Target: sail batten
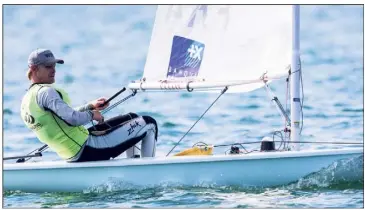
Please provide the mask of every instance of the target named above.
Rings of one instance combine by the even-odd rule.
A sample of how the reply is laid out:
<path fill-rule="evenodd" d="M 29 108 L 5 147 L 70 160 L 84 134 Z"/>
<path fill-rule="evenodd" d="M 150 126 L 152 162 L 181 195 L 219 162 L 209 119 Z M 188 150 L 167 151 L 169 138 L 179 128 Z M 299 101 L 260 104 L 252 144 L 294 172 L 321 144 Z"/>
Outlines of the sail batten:
<path fill-rule="evenodd" d="M 291 21 L 292 7 L 288 5 L 164 5 L 158 7 L 148 54 L 144 70 L 143 77 L 147 82 L 144 89 L 150 89 L 150 81 L 183 80 L 190 78 L 195 81 L 191 84 L 200 85 L 196 88 L 222 84 L 222 82 L 215 83 L 211 81 L 222 81 L 230 85 L 232 81 L 255 81 L 266 73 L 273 75 L 285 74 L 291 59 L 291 50 L 292 28 Z M 237 85 L 229 91 L 240 92 L 246 92 L 263 87 L 256 82 Z"/>

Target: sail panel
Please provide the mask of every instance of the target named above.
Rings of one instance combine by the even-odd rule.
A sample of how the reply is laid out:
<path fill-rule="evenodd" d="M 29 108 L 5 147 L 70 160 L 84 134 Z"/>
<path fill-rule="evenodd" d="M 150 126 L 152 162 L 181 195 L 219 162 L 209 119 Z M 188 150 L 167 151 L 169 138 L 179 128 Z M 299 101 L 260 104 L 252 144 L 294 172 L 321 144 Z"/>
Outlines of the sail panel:
<path fill-rule="evenodd" d="M 163 5 L 158 7 L 152 36 L 143 76 L 146 82 L 166 80 L 217 81 L 246 80 L 257 80 L 265 73 L 273 76 L 286 73 L 291 61 L 292 29 L 292 6 L 288 5 Z M 247 84 L 231 88 L 231 90 L 243 92 L 253 90 L 262 86 L 263 84 Z"/>

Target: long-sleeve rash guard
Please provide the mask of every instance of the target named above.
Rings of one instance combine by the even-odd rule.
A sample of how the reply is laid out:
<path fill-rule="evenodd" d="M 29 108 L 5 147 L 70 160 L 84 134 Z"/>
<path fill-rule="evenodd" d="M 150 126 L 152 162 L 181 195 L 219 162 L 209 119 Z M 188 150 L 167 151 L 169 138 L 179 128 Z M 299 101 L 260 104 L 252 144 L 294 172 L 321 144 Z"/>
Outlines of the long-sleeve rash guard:
<path fill-rule="evenodd" d="M 69 124 L 73 126 L 78 126 L 86 124 L 92 120 L 92 113 L 90 110 L 90 105 L 88 104 L 75 109 L 71 108 L 68 104 L 64 102 L 58 92 L 53 88 L 49 87 L 41 88 L 37 95 L 37 102 L 39 106 L 43 109 L 48 109 L 54 112 L 58 116 Z"/>

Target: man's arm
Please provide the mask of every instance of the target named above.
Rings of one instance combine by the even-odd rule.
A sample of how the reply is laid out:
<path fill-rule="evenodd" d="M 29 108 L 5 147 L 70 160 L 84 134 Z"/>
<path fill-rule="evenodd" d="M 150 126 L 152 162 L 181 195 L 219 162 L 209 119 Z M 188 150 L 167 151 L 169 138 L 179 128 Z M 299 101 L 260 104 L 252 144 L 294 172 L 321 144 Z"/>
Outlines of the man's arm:
<path fill-rule="evenodd" d="M 91 103 L 87 103 L 87 104 L 74 108 L 76 111 L 82 112 L 86 111 L 90 111 L 94 109 L 93 105 Z"/>
<path fill-rule="evenodd" d="M 90 111 L 78 111 L 73 109 L 69 106 L 62 100 L 60 95 L 54 88 L 48 87 L 44 87 L 39 90 L 39 91 L 37 95 L 37 102 L 40 107 L 45 110 L 49 110 L 51 111 L 66 122 L 67 123 L 73 126 L 78 126 L 83 125 L 91 121 L 92 119 L 93 113 Z"/>
<path fill-rule="evenodd" d="M 84 111 L 102 110 L 109 106 L 109 103 L 104 103 L 108 100 L 107 99 L 103 97 L 98 99 L 97 99 L 86 104 L 82 106 L 75 108 L 75 110 L 83 112 Z"/>

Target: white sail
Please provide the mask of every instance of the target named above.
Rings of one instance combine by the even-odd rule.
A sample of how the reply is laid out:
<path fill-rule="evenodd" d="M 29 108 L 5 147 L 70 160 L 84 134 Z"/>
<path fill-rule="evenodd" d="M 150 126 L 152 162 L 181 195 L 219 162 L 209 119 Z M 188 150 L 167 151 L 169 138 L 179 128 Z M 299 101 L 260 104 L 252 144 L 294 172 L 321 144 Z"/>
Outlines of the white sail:
<path fill-rule="evenodd" d="M 175 81 L 187 80 L 194 81 L 189 84 L 196 88 L 203 87 L 208 88 L 221 86 L 213 84 L 233 84 L 237 85 L 228 89 L 229 91 L 240 92 L 250 91 L 263 86 L 263 82 L 259 80 L 265 72 L 268 78 L 288 74 L 288 67 L 291 61 L 292 31 L 292 6 L 287 5 L 165 5 L 158 7 L 152 36 L 143 76 L 144 80 L 143 89 L 159 86 L 157 82 L 161 80 L 171 83 Z M 134 88 L 141 88 L 140 84 L 135 83 L 128 86 Z M 176 85 L 168 85 L 164 84 L 161 88 L 167 88 L 176 87 Z M 177 89 L 184 88 L 185 84 L 181 84 Z M 205 85 L 209 83 L 214 85 Z"/>

